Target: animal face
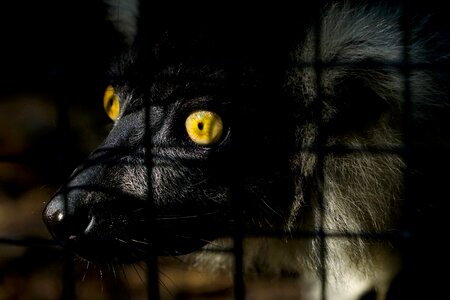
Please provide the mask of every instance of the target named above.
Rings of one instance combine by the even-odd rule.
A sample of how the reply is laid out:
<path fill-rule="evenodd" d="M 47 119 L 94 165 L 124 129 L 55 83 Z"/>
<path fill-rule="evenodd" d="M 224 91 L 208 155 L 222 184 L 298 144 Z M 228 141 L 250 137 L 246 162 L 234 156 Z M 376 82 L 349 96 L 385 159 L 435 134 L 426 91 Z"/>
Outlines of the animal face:
<path fill-rule="evenodd" d="M 285 116 L 281 109 L 273 116 L 252 110 L 250 100 L 267 102 L 264 95 L 257 88 L 244 86 L 240 80 L 236 86 L 229 83 L 231 75 L 222 69 L 197 69 L 183 65 L 169 66 L 157 75 L 148 90 L 141 93 L 130 82 L 126 86 L 117 84 L 109 88 L 105 94 L 107 110 L 115 120 L 115 124 L 104 144 L 93 153 L 86 163 L 75 171 L 68 183 L 49 204 L 46 211 L 52 232 L 66 243 L 71 244 L 88 258 L 101 259 L 122 258 L 126 260 L 141 256 L 133 248 L 143 249 L 141 244 L 133 245 L 133 241 L 147 243 L 152 214 L 155 219 L 157 231 L 154 244 L 160 255 L 181 254 L 199 248 L 207 241 L 228 233 L 233 223 L 230 200 L 232 182 L 236 177 L 244 181 L 242 195 L 247 212 L 255 210 L 249 217 L 249 224 L 260 226 L 263 222 L 282 223 L 279 214 L 285 214 L 288 208 L 284 203 L 292 185 L 286 147 L 288 132 Z M 234 100 L 240 102 L 238 115 L 231 111 Z M 232 143 L 239 145 L 239 150 L 232 147 Z"/>
<path fill-rule="evenodd" d="M 74 173 L 46 207 L 44 217 L 54 237 L 91 261 L 134 261 L 145 258 L 149 251 L 162 255 L 182 255 L 214 246 L 218 240 L 229 246 L 227 239 L 238 228 L 244 228 L 246 232 L 275 231 L 287 237 L 299 231 L 316 237 L 291 240 L 250 239 L 244 243 L 244 263 L 246 270 L 272 274 L 295 273 L 306 282 L 326 267 L 334 284 L 329 293 L 337 295 L 344 290 L 355 297 L 364 289 L 377 288 L 385 291 L 397 269 L 391 243 L 366 238 L 398 231 L 403 223 L 405 172 L 410 169 L 420 175 L 422 163 L 415 151 L 405 160 L 405 144 L 416 145 L 440 140 L 438 130 L 427 130 L 442 121 L 429 118 L 447 102 L 444 72 L 415 69 L 406 74 L 400 64 L 405 62 L 400 8 L 330 3 L 323 8 L 319 23 L 309 22 L 307 17 L 287 27 L 285 23 L 258 28 L 247 16 L 230 25 L 222 20 L 188 18 L 186 26 L 174 27 L 170 22 L 149 41 L 138 39 L 134 50 L 122 57 L 112 69 L 111 86 L 105 91 L 105 109 L 115 124 L 105 141 Z M 433 63 L 444 59 L 438 42 L 423 38 L 422 27 L 411 21 L 408 64 Z M 193 255 L 196 265 L 205 264 L 211 269 L 221 269 L 229 261 L 213 258 L 209 255 Z M 290 35 L 283 36 L 266 29 L 277 29 Z M 414 134 L 405 138 L 405 125 Z M 403 94 L 406 83 L 411 94 Z M 326 258 L 321 254 L 325 247 L 328 253 Z M 405 119 L 406 112 L 411 119 L 409 124 Z"/>

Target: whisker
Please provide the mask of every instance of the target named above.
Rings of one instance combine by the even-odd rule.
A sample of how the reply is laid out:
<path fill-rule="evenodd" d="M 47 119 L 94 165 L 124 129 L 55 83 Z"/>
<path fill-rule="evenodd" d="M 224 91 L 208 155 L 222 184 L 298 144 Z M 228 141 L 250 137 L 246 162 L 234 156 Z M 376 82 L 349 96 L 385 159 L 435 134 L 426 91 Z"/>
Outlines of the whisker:
<path fill-rule="evenodd" d="M 129 283 L 128 280 L 126 273 L 124 264 L 122 263 L 118 263 L 117 265 L 119 266 L 121 270 L 125 280 Z"/>
<path fill-rule="evenodd" d="M 266 201 L 262 199 L 263 200 L 261 200 L 264 205 L 272 212 L 276 215 L 281 218 L 283 218 L 283 216 L 269 205 Z"/>
<path fill-rule="evenodd" d="M 175 299 L 175 296 L 164 282 L 164 281 L 160 279 L 159 282 L 159 283 L 167 292 L 171 297 Z M 160 270 L 159 273 L 163 275 L 167 278 L 168 278 L 168 276 L 162 272 Z"/>
<path fill-rule="evenodd" d="M 197 182 L 193 183 L 190 184 L 189 187 L 194 187 L 203 183 L 207 182 L 208 180 L 208 178 L 206 178 Z"/>
<path fill-rule="evenodd" d="M 225 251 L 229 250 L 229 249 L 219 244 L 212 241 L 196 237 L 195 239 L 206 243 L 209 245 L 211 245 L 216 247 L 218 247 L 214 249 L 220 251 Z M 174 236 L 186 239 L 194 239 L 194 237 L 190 237 L 181 235 L 176 235 Z"/>
<path fill-rule="evenodd" d="M 160 221 L 167 220 L 172 220 L 189 219 L 196 218 L 206 216 L 213 215 L 218 213 L 218 211 L 214 211 L 216 212 L 212 212 L 201 214 L 194 215 L 180 216 L 182 215 L 175 216 L 177 215 L 172 216 L 168 215 L 170 216 L 158 217 L 154 219 L 157 221 L 162 220 Z"/>
<path fill-rule="evenodd" d="M 225 250 L 229 248 L 224 247 L 224 246 L 217 243 L 213 241 L 208 240 L 199 238 L 199 240 L 208 244 L 209 245 L 211 245 L 217 247 L 218 250 Z"/>
<path fill-rule="evenodd" d="M 147 245 L 151 244 L 145 241 L 143 241 L 132 239 L 130 239 L 130 241 L 141 244 Z"/>
<path fill-rule="evenodd" d="M 134 247 L 130 248 L 131 250 L 135 250 L 139 252 L 147 255 L 149 251 L 145 249 L 140 248 L 136 246 L 132 246 Z M 136 257 L 138 257 L 137 255 Z"/>
<path fill-rule="evenodd" d="M 119 238 L 116 238 L 114 239 L 124 244 L 128 247 L 130 251 L 132 250 L 136 250 L 142 253 L 146 253 L 149 252 L 145 249 L 140 248 L 135 246 L 130 245 L 130 243 L 124 240 Z M 143 244 L 149 244 L 144 241 L 134 240 L 136 239 L 130 239 L 130 242 L 138 243 Z"/>
<path fill-rule="evenodd" d="M 164 256 L 165 254 L 166 258 L 169 258 L 175 260 L 175 261 L 184 265 L 189 265 L 186 262 L 177 256 L 172 255 L 174 254 L 169 253 L 166 251 L 164 251 Z"/>
<path fill-rule="evenodd" d="M 190 219 L 196 218 L 200 215 L 190 215 L 188 216 L 175 216 L 159 217 L 155 218 L 156 221 L 173 220 L 188 219 Z"/>
<path fill-rule="evenodd" d="M 145 283 L 136 267 L 136 264 L 134 263 L 133 262 L 132 266 L 138 276 L 138 277 L 140 280 L 142 284 L 146 284 Z"/>
<path fill-rule="evenodd" d="M 110 263 L 112 264 L 109 264 L 111 269 L 112 270 L 115 281 L 117 281 L 117 278 L 115 269 L 114 264 Z"/>
<path fill-rule="evenodd" d="M 116 240 L 125 244 L 128 245 L 128 243 L 126 241 L 116 237 L 115 240 Z"/>
<path fill-rule="evenodd" d="M 86 261 L 86 268 L 82 278 L 82 281 L 83 283 L 86 277 L 90 266 L 90 262 L 88 261 Z"/>
<path fill-rule="evenodd" d="M 142 263 L 138 263 L 137 266 L 145 273 L 147 273 L 147 269 L 143 266 L 142 267 Z"/>

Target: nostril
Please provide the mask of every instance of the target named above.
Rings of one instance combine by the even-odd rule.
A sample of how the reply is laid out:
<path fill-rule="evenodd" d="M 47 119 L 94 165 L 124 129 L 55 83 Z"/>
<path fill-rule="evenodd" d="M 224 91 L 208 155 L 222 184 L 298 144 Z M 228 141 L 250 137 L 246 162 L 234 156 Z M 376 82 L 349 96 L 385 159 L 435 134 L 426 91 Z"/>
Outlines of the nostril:
<path fill-rule="evenodd" d="M 50 201 L 45 208 L 43 214 L 44 221 L 53 237 L 57 240 L 70 243 L 74 242 L 83 234 L 90 223 L 91 219 L 84 209 L 77 208 L 71 203 L 69 198 L 65 195 L 58 194 L 52 199 Z"/>

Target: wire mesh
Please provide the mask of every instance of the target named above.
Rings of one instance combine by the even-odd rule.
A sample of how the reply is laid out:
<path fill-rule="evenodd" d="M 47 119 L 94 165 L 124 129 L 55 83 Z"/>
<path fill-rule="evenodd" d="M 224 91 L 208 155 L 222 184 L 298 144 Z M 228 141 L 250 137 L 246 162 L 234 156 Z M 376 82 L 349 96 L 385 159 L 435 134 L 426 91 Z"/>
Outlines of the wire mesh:
<path fill-rule="evenodd" d="M 431 226 L 424 229 L 427 233 L 419 232 L 419 237 L 411 237 L 417 229 L 415 225 L 419 198 L 423 195 L 413 195 L 411 185 L 418 184 L 412 179 L 413 173 L 410 167 L 416 155 L 437 153 L 438 157 L 447 157 L 449 148 L 445 145 L 420 145 L 420 149 L 414 144 L 415 134 L 413 113 L 414 109 L 411 97 L 411 75 L 415 70 L 447 71 L 448 65 L 431 65 L 425 62 L 412 62 L 410 51 L 412 36 L 410 25 L 413 19 L 409 3 L 401 5 L 402 53 L 400 61 L 392 61 L 370 62 L 373 68 L 390 68 L 398 70 L 402 75 L 402 145 L 386 145 L 352 146 L 328 145 L 326 141 L 326 132 L 330 128 L 319 125 L 317 142 L 312 145 L 299 147 L 295 151 L 314 154 L 318 162 L 315 168 L 319 210 L 320 214 L 317 228 L 313 230 L 289 231 L 268 228 L 263 230 L 245 227 L 245 218 L 243 214 L 245 199 L 240 172 L 241 159 L 236 158 L 236 153 L 241 141 L 233 139 L 231 149 L 234 164 L 228 177 L 228 183 L 231 188 L 231 208 L 234 222 L 231 232 L 233 246 L 229 249 L 210 249 L 206 251 L 221 251 L 233 255 L 233 291 L 230 297 L 234 299 L 252 298 L 245 279 L 245 256 L 244 239 L 252 237 L 270 237 L 289 240 L 302 239 L 318 239 L 320 251 L 320 299 L 327 299 L 328 291 L 328 242 L 337 239 L 381 241 L 385 240 L 399 242 L 400 246 L 406 248 L 404 260 L 409 264 L 418 257 L 417 253 L 424 249 L 424 245 L 417 249 L 408 249 L 422 243 L 430 243 L 427 237 L 428 230 L 435 230 L 430 236 L 442 240 L 442 236 L 446 231 L 444 221 L 433 221 Z M 325 224 L 326 213 L 328 209 L 324 194 L 326 189 L 325 168 L 325 161 L 329 155 L 340 154 L 380 156 L 386 155 L 401 156 L 405 163 L 403 178 L 405 189 L 406 216 L 407 220 L 405 227 L 397 231 L 373 231 L 355 232 L 347 229 L 337 231 L 327 230 Z M 53 161 L 61 173 L 69 175 L 71 169 L 81 161 L 81 157 L 71 158 L 73 142 L 70 138 L 71 124 L 69 123 L 71 110 L 68 103 L 61 100 L 72 87 L 69 83 L 73 79 L 70 75 L 61 86 L 58 79 L 59 73 L 49 76 L 57 95 L 55 128 L 57 139 L 58 150 L 52 152 L 58 155 Z M 44 238 L 25 238 L 21 236 L 1 236 L 0 246 L 11 245 L 27 248 L 36 248 L 62 256 L 62 263 L 60 295 L 61 299 L 78 299 L 76 261 L 72 253 L 59 249 L 57 243 Z M 319 100 L 324 97 L 322 76 L 325 70 L 344 66 L 346 64 L 322 61 L 322 31 L 321 14 L 324 3 L 318 1 L 307 8 L 314 12 L 314 62 L 299 62 L 298 68 L 313 68 L 315 73 L 317 105 L 322 120 L 326 103 Z M 150 247 L 146 247 L 147 256 L 145 273 L 147 277 L 145 282 L 148 299 L 160 299 L 163 294 L 161 268 L 156 252 Z M 150 220 L 147 240 L 150 241 L 161 230 L 156 222 L 158 209 L 155 205 L 152 193 L 148 193 L 149 215 L 145 216 Z M 0 163 L 8 163 L 15 162 L 28 164 L 39 158 L 28 154 L 5 153 L 0 154 Z M 150 106 L 145 105 L 145 144 L 147 149 L 152 149 L 151 115 Z M 431 259 L 431 263 L 448 262 L 444 257 L 446 248 L 439 244 L 427 247 L 425 254 L 437 253 L 435 258 Z M 144 160 L 147 167 L 147 186 L 152 186 L 152 152 L 146 151 Z M 416 274 L 423 272 L 437 271 L 440 267 L 426 266 L 426 262 L 418 262 Z M 438 295 L 446 288 L 442 287 L 430 292 L 429 288 L 419 289 L 419 295 Z M 139 28 L 141 36 L 151 32 L 144 18 Z M 402 292 L 396 291 L 395 284 L 391 300 L 401 298 Z M 422 280 L 427 285 L 434 279 L 439 283 L 443 281 L 444 275 L 438 278 Z M 232 104 L 232 112 L 231 119 L 238 118 L 232 114 L 239 111 L 237 104 Z M 417 283 L 409 274 L 400 279 Z M 70 190 L 63 187 L 62 192 L 67 200 Z M 96 84 L 105 83 L 102 77 L 94 79 Z M 156 7 L 142 5 L 141 10 L 150 10 Z M 140 44 L 146 50 L 150 50 L 151 45 Z M 437 192 L 431 192 L 431 196 L 439 196 Z M 405 284 L 400 283 L 398 289 L 404 288 Z M 442 205 L 439 209 L 445 209 L 449 205 Z M 406 271 L 415 267 L 407 265 Z M 149 67 L 154 62 L 148 60 Z M 445 215 L 441 211 L 437 217 Z M 443 228 L 433 228 L 436 224 Z M 110 270 L 116 275 L 114 267 Z M 443 167 L 448 163 L 443 160 Z M 46 72 L 57 72 L 53 69 Z"/>

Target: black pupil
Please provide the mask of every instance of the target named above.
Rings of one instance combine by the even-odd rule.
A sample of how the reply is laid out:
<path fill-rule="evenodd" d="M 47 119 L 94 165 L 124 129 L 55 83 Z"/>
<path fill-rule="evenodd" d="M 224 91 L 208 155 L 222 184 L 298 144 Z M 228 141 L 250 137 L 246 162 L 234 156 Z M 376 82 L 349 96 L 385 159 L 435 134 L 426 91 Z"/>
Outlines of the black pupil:
<path fill-rule="evenodd" d="M 107 110 L 110 110 L 112 108 L 114 100 L 114 96 L 111 96 L 108 101 L 107 106 Z"/>
<path fill-rule="evenodd" d="M 198 123 L 198 128 L 199 130 L 203 130 L 204 126 L 205 125 L 201 122 Z"/>

